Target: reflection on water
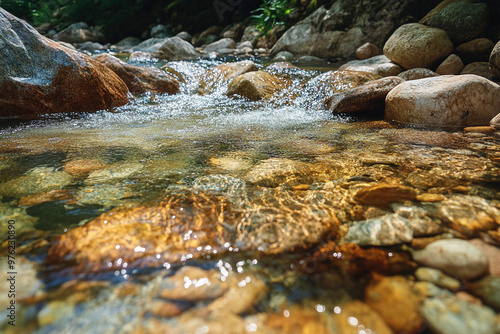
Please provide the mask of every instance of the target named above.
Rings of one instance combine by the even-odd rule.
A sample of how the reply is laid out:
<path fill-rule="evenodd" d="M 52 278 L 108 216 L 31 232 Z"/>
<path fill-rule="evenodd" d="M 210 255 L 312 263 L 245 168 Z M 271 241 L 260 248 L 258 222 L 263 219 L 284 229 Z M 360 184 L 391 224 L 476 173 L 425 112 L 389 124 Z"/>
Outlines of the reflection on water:
<path fill-rule="evenodd" d="M 85 115 L 57 115 L 21 124 L 5 124 L 0 131 L 0 211 L 2 235 L 6 236 L 7 220 L 16 220 L 19 268 L 18 324 L 23 330 L 41 333 L 98 332 L 165 333 L 310 333 L 388 333 L 409 325 L 409 332 L 425 331 L 426 325 L 418 307 L 423 297 L 410 277 L 417 265 L 412 261 L 408 246 L 415 247 L 436 236 L 446 238 L 451 234 L 465 239 L 487 235 L 492 243 L 498 242 L 499 137 L 396 128 L 386 123 L 331 115 L 327 111 L 309 109 L 303 95 L 291 103 L 285 96 L 265 103 L 226 98 L 224 83 L 210 95 L 197 95 L 198 81 L 214 63 L 202 62 L 194 65 L 175 63 L 170 66 L 186 78 L 181 94 L 173 96 L 144 95 L 122 108 Z M 379 219 L 386 223 L 395 220 L 423 223 L 433 233 L 417 235 L 417 229 L 410 230 L 413 241 L 385 243 L 385 247 L 362 247 L 341 242 L 352 224 Z M 385 184 L 396 184 L 395 198 L 410 186 L 417 195 L 395 204 L 383 192 L 372 195 L 388 205 L 359 201 L 358 190 Z M 304 78 L 317 76 L 321 71 L 297 69 L 287 73 L 299 91 Z M 399 316 L 396 304 L 406 301 L 412 320 L 401 325 L 391 319 Z M 379 302 L 371 294 L 392 291 Z M 377 303 L 383 303 L 392 313 L 378 309 Z M 476 219 L 474 226 L 465 228 L 464 223 Z M 0 323 L 9 331 L 4 316 Z M 466 202 L 470 208 L 459 211 Z M 383 278 L 380 274 L 401 276 Z"/>

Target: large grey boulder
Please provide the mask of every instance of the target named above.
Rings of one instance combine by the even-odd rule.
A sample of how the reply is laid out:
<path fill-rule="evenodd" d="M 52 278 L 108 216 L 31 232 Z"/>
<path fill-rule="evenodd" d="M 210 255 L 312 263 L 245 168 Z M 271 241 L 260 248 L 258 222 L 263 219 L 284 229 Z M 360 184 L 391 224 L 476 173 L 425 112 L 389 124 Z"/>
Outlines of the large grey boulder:
<path fill-rule="evenodd" d="M 185 60 L 190 60 L 198 58 L 198 54 L 193 46 L 188 42 L 178 37 L 171 37 L 166 40 L 156 52 L 153 52 L 153 55 L 161 59 L 165 59 L 170 61 Z"/>

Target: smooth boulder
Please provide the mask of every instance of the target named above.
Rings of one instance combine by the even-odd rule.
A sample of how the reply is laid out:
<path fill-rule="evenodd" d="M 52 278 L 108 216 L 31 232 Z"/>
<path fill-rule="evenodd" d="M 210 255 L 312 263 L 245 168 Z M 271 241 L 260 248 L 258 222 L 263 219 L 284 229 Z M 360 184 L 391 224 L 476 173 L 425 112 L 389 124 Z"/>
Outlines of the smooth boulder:
<path fill-rule="evenodd" d="M 460 57 L 459 57 L 455 54 L 451 54 L 436 68 L 436 73 L 442 75 L 455 75 L 460 74 L 460 73 L 464 67 L 464 64 Z"/>
<path fill-rule="evenodd" d="M 366 72 L 384 77 L 397 75 L 404 70 L 398 65 L 394 63 L 384 55 L 379 55 L 367 59 L 361 60 L 356 60 L 350 61 L 340 67 L 339 70 L 354 71 Z"/>
<path fill-rule="evenodd" d="M 440 270 L 449 276 L 459 278 L 457 279 L 472 280 L 478 278 L 487 274 L 489 269 L 487 256 L 478 248 L 467 241 L 458 239 L 445 239 L 436 241 L 428 245 L 422 250 L 413 251 L 413 259 L 417 262 L 422 265 Z"/>
<path fill-rule="evenodd" d="M 249 72 L 236 77 L 229 85 L 227 95 L 231 97 L 237 95 L 253 101 L 272 98 L 274 94 L 284 89 L 289 85 L 288 81 L 280 78 L 273 74 L 261 71 L 257 71 L 253 72 Z"/>
<path fill-rule="evenodd" d="M 171 94 L 179 93 L 180 89 L 180 85 L 178 81 L 172 77 L 172 75 L 155 67 L 143 67 L 131 65 L 109 54 L 102 54 L 94 58 L 103 64 L 114 72 L 125 82 L 131 93 L 136 94 L 141 94 L 147 92 L 162 94 L 166 93 Z"/>
<path fill-rule="evenodd" d="M 495 46 L 492 51 L 489 58 L 489 64 L 490 72 L 496 76 L 500 76 L 500 40 Z"/>
<path fill-rule="evenodd" d="M 385 102 L 385 98 L 391 90 L 404 81 L 404 80 L 398 77 L 393 76 L 372 81 L 360 86 L 341 93 L 337 93 L 326 100 L 326 109 L 330 110 L 334 113 L 347 113 L 384 110 Z"/>
<path fill-rule="evenodd" d="M 410 23 L 399 27 L 387 41 L 384 46 L 383 51 L 388 58 L 405 69 L 418 68 L 428 68 L 432 67 L 445 58 L 450 55 L 454 48 L 453 44 L 445 31 L 441 29 L 429 27 L 416 23 Z"/>
<path fill-rule="evenodd" d="M 184 60 L 192 60 L 197 58 L 198 54 L 193 46 L 188 42 L 178 37 L 171 37 L 166 40 L 158 49 L 157 51 L 153 52 L 154 56 L 159 58 L 171 61 Z"/>
<path fill-rule="evenodd" d="M 441 76 L 409 81 L 400 84 L 388 94 L 386 98 L 385 119 L 399 123 L 443 127 L 461 127 L 481 125 L 488 125 L 491 119 L 500 112 L 500 86 L 491 81 L 477 75 L 464 75 L 456 76 L 445 75 Z"/>
<path fill-rule="evenodd" d="M 0 116 L 5 117 L 31 118 L 50 113 L 73 112 L 89 112 L 117 107 L 128 103 L 128 89 L 124 82 L 113 72 L 98 62 L 83 54 L 68 49 L 51 40 L 44 37 L 26 23 L 0 8 L 0 42 L 3 46 L 0 50 Z"/>

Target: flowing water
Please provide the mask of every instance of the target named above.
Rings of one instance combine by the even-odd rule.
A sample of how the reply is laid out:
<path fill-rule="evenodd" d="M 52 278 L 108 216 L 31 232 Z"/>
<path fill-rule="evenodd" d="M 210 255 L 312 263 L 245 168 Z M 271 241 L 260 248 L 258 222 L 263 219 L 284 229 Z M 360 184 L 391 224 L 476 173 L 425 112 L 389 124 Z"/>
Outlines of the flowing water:
<path fill-rule="evenodd" d="M 335 116 L 310 104 L 314 97 L 300 88 L 303 82 L 330 68 L 290 70 L 286 75 L 294 80 L 294 87 L 269 102 L 254 102 L 226 97 L 227 83 L 220 83 L 210 95 L 197 95 L 198 82 L 216 62 L 203 61 L 195 64 L 178 62 L 170 65 L 187 78 L 180 94 L 169 96 L 145 94 L 125 107 L 84 115 L 55 115 L 35 121 L 5 123 L 0 130 L 0 215 L 3 241 L 7 239 L 9 221 L 15 221 L 17 287 L 15 332 L 8 324 L 8 312 L 2 311 L 1 325 L 7 332 L 64 333 L 390 333 L 387 321 L 362 302 L 374 302 L 364 295 L 376 275 L 402 275 L 411 286 L 416 265 L 411 259 L 410 250 L 415 240 L 383 247 L 340 246 L 350 223 L 391 214 L 403 206 L 412 210 L 423 209 L 433 220 L 439 203 L 405 200 L 385 206 L 358 202 L 354 193 L 366 186 L 393 183 L 409 185 L 420 193 L 441 194 L 459 201 L 483 200 L 487 207 L 498 210 L 499 136 L 400 128 L 372 119 Z M 442 228 L 421 238 L 461 236 L 455 229 Z M 7 240 L 2 245 L 2 275 L 7 274 Z M 418 332 L 428 331 L 425 320 L 416 318 Z M 304 93 L 291 102 L 289 95 Z M 9 302 L 2 292 L 2 306 Z"/>

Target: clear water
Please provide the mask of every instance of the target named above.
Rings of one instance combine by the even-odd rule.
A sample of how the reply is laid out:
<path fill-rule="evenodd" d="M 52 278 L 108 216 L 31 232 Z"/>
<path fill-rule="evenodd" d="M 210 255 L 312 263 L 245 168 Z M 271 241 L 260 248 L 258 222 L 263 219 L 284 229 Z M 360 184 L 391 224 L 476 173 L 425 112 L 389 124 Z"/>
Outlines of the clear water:
<path fill-rule="evenodd" d="M 369 333 L 370 316 L 365 324 L 340 311 L 355 300 L 364 300 L 364 290 L 370 279 L 369 271 L 357 276 L 337 266 L 317 268 L 313 253 L 328 242 L 329 237 L 319 234 L 300 247 L 286 247 L 295 238 L 307 239 L 314 230 L 307 227 L 315 217 L 332 214 L 343 226 L 364 216 L 353 211 L 380 210 L 368 205 L 360 208 L 341 197 L 352 193 L 343 190 L 355 183 L 405 181 L 411 171 L 421 170 L 424 174 L 436 167 L 457 184 L 444 190 L 449 196 L 466 186 L 469 193 L 490 200 L 496 200 L 499 182 L 498 161 L 491 147 L 498 147 L 498 137 L 479 138 L 483 146 L 450 143 L 449 133 L 410 129 L 399 129 L 367 119 L 331 115 L 328 111 L 311 108 L 310 96 L 302 96 L 291 102 L 285 94 L 267 102 L 252 102 L 225 97 L 226 84 L 221 84 L 212 94 L 201 96 L 196 93 L 198 81 L 216 62 L 200 62 L 194 66 L 179 62 L 171 65 L 187 78 L 180 94 L 172 96 L 143 95 L 128 105 L 114 110 L 81 115 L 53 115 L 37 121 L 4 124 L 0 131 L 0 199 L 3 233 L 8 219 L 16 220 L 17 232 L 19 276 L 25 275 L 19 286 L 27 289 L 17 301 L 17 330 L 40 333 L 137 333 L 141 332 L 204 333 L 274 332 L 278 333 L 341 332 Z M 186 251 L 183 260 L 117 269 L 76 270 L 78 263 L 53 263 L 46 256 L 61 236 L 118 207 L 148 207 L 162 199 L 193 191 L 210 193 L 210 188 L 201 181 L 204 176 L 217 176 L 214 180 L 240 180 L 244 185 L 215 192 L 233 206 L 236 218 L 227 218 L 227 222 L 247 232 L 216 253 L 204 251 L 200 256 Z M 273 186 L 248 182 L 248 174 L 268 158 L 305 163 L 311 171 L 269 179 Z M 300 91 L 304 81 L 322 72 L 317 70 L 297 69 L 288 74 L 294 81 L 292 92 Z M 99 162 L 100 166 L 87 173 L 68 175 L 66 166 L 73 161 Z M 282 223 L 280 233 L 262 228 L 255 233 L 252 226 L 266 221 Z M 191 298 L 192 287 L 209 287 L 197 298 Z M 404 253 L 404 248 L 397 246 L 385 250 Z M 189 296 L 171 297 L 185 289 Z M 0 323 L 9 332 L 13 332 L 3 318 Z M 395 165 L 383 161 L 401 161 Z M 314 261 L 311 270 L 307 261 Z M 119 245 L 100 245 L 115 248 Z"/>

